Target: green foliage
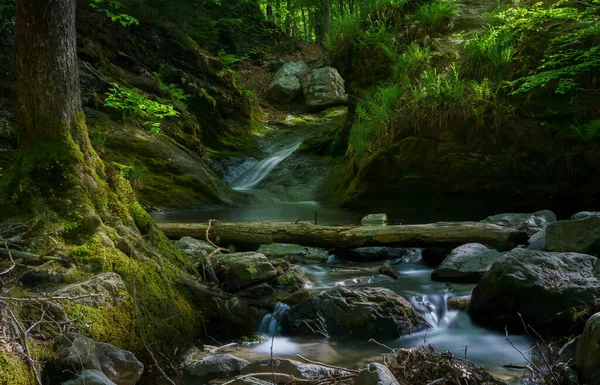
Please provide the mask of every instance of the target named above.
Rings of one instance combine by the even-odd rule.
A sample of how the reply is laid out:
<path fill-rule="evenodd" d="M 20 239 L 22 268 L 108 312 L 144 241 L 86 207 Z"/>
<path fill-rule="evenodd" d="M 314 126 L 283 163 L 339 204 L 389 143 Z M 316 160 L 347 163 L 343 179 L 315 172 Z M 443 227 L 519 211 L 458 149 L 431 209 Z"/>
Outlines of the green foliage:
<path fill-rule="evenodd" d="M 392 67 L 394 80 L 400 82 L 405 82 L 417 76 L 428 67 L 431 59 L 431 54 L 428 48 L 423 48 L 413 42 L 403 53 L 399 55 L 390 52 L 386 50 L 393 62 Z"/>
<path fill-rule="evenodd" d="M 454 0 L 439 0 L 441 1 L 436 1 L 422 5 L 417 12 L 416 16 L 423 28 L 430 33 L 437 33 L 442 31 L 447 28 L 456 12 L 456 8 Z"/>
<path fill-rule="evenodd" d="M 348 14 L 333 21 L 330 34 L 326 35 L 323 44 L 324 48 L 331 52 L 342 50 L 339 45 L 346 45 L 350 43 L 352 39 L 358 38 L 362 33 L 361 24 L 361 20 L 358 14 Z"/>
<path fill-rule="evenodd" d="M 566 132 L 566 136 L 577 140 L 584 143 L 587 143 L 600 140 L 600 120 L 593 120 L 589 122 L 582 125 L 578 124 L 571 124 L 568 126 L 569 128 Z"/>
<path fill-rule="evenodd" d="M 160 74 L 156 72 L 153 73 L 160 90 L 168 94 L 171 101 L 180 108 L 185 111 L 187 107 L 185 103 L 188 97 L 184 90 L 177 85 L 172 83 L 167 85 L 163 82 Z M 186 81 L 183 78 L 182 81 Z"/>
<path fill-rule="evenodd" d="M 131 118 L 140 117 L 146 120 L 144 124 L 149 125 L 153 134 L 159 134 L 161 125 L 159 121 L 167 117 L 174 117 L 179 115 L 172 105 L 163 103 L 146 98 L 144 95 L 140 94 L 138 90 L 119 86 L 117 83 L 113 83 L 113 87 L 109 90 L 112 92 L 107 93 L 107 97 L 104 105 L 121 111 L 124 118 Z"/>
<path fill-rule="evenodd" d="M 120 175 L 129 181 L 131 185 L 134 189 L 139 190 L 143 189 L 145 179 L 150 172 L 146 166 L 138 164 L 134 162 L 128 167 L 120 170 Z"/>
<path fill-rule="evenodd" d="M 90 140 L 93 147 L 96 151 L 100 151 L 103 150 L 108 138 L 108 135 L 104 133 L 100 132 L 91 132 L 90 136 Z"/>
<path fill-rule="evenodd" d="M 481 79 L 488 77 L 492 77 L 497 80 L 501 80 L 507 77 L 511 70 L 512 61 L 516 53 L 516 49 L 510 36 L 497 28 L 491 27 L 484 32 L 469 40 L 465 45 L 465 70 L 467 74 L 476 78 Z"/>
<path fill-rule="evenodd" d="M 114 22 L 119 22 L 122 26 L 126 27 L 134 24 L 139 25 L 139 20 L 127 14 L 120 13 L 116 13 L 119 9 L 123 7 L 122 3 L 116 0 L 90 0 L 90 7 L 96 9 L 100 12 L 104 14 Z"/>

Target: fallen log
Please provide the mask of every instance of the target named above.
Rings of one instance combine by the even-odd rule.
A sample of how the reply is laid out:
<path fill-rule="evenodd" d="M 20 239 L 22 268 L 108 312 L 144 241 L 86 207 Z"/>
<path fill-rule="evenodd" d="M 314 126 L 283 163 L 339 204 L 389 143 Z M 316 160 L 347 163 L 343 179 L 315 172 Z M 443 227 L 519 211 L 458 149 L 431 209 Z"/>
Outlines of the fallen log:
<path fill-rule="evenodd" d="M 221 244 L 256 244 L 289 243 L 325 248 L 354 248 L 372 246 L 402 246 L 407 247 L 430 246 L 457 246 L 468 243 L 480 243 L 499 250 L 509 250 L 520 244 L 525 244 L 528 238 L 525 232 L 482 222 L 442 222 L 430 224 L 381 226 L 322 226 L 307 222 L 292 223 L 286 222 L 243 222 L 231 223 L 213 222 L 209 232 L 210 239 L 215 240 Z M 172 240 L 187 236 L 204 239 L 209 224 L 201 223 L 158 223 L 159 228 Z"/>

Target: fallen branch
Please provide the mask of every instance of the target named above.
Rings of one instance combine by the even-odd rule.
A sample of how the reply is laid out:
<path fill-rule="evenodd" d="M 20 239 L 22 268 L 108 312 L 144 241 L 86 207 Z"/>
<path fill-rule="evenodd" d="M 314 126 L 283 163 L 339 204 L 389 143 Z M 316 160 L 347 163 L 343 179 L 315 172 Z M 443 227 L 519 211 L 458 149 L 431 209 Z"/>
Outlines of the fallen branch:
<path fill-rule="evenodd" d="M 216 220 L 212 219 L 211 218 L 208 222 L 208 226 L 206 230 L 205 236 L 206 240 L 209 244 L 215 248 L 208 256 L 209 259 L 215 255 L 222 252 L 226 252 L 228 253 L 231 251 L 228 249 L 222 248 L 214 243 L 210 240 L 209 234 L 213 221 L 216 222 Z"/>
<path fill-rule="evenodd" d="M 558 351 L 557 358 L 558 359 L 564 352 L 567 348 L 578 340 L 581 336 L 581 334 L 575 337 L 571 340 L 564 344 L 562 348 Z"/>
<path fill-rule="evenodd" d="M 352 373 L 359 373 L 359 371 L 354 369 L 350 369 L 331 365 L 316 361 L 313 361 L 306 358 L 299 354 L 295 355 L 301 359 L 309 363 L 329 368 Z"/>
<path fill-rule="evenodd" d="M 273 311 L 275 306 L 263 301 L 254 300 L 241 297 L 228 293 L 222 292 L 218 292 L 210 289 L 193 280 L 180 276 L 179 275 L 179 280 L 184 284 L 193 290 L 199 293 L 213 297 L 228 300 L 233 298 L 237 298 L 241 301 L 246 303 L 251 306 L 268 310 Z"/>
<path fill-rule="evenodd" d="M 73 301 L 85 298 L 100 296 L 100 294 L 90 294 L 86 295 L 72 297 L 57 296 L 41 297 L 27 297 L 23 298 L 17 297 L 6 297 L 0 296 L 0 301 L 13 302 L 33 302 L 56 301 L 60 301 L 64 300 L 69 301 Z"/>

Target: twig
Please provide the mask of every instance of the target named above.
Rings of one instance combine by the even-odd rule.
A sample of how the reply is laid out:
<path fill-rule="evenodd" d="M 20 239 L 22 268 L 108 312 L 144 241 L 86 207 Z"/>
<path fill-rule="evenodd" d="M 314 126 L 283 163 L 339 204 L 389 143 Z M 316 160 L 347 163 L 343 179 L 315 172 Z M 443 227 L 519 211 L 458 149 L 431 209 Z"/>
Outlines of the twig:
<path fill-rule="evenodd" d="M 369 342 L 372 342 L 378 345 L 386 348 L 390 350 L 390 351 L 394 351 L 394 349 L 386 345 L 379 342 L 374 339 L 369 339 L 368 343 Z"/>
<path fill-rule="evenodd" d="M 209 353 L 211 354 L 215 354 L 223 350 L 225 350 L 229 348 L 236 347 L 238 346 L 238 343 L 230 343 L 210 350 Z"/>
<path fill-rule="evenodd" d="M 23 327 L 15 315 L 9 307 L 8 311 L 15 324 L 21 335 L 23 341 L 23 345 L 25 352 L 26 357 L 34 374 L 34 376 L 38 385 L 42 385 L 42 383 L 35 361 L 31 355 L 27 338 L 27 331 Z"/>
<path fill-rule="evenodd" d="M 11 263 L 11 267 L 10 267 L 2 272 L 0 272 L 0 275 L 4 275 L 9 273 L 11 271 L 16 267 L 16 264 L 14 260 L 11 252 L 8 248 L 8 246 L 6 242 L 4 242 L 7 252 L 8 250 L 8 255 L 10 259 Z"/>
<path fill-rule="evenodd" d="M 326 367 L 333 369 L 350 372 L 351 373 L 359 373 L 359 371 L 357 370 L 340 367 L 331 365 L 316 361 L 313 361 L 306 358 L 299 354 L 295 355 L 301 359 L 309 363 Z"/>
<path fill-rule="evenodd" d="M 540 373 L 542 373 L 540 369 L 528 358 L 526 357 L 524 353 L 520 350 L 510 341 L 507 327 L 505 327 L 506 341 L 518 352 L 522 355 L 524 359 L 528 362 L 531 367 L 535 369 L 535 372 Z"/>
<path fill-rule="evenodd" d="M 219 246 L 214 243 L 210 240 L 209 234 L 213 221 L 217 221 L 213 219 L 209 219 L 208 224 L 208 225 L 205 236 L 206 240 L 209 244 L 215 248 L 208 256 L 208 258 L 210 258 L 217 254 L 221 252 L 225 252 L 229 253 L 231 251 L 228 249 L 226 249 Z"/>
<path fill-rule="evenodd" d="M 87 294 L 89 295 L 84 295 L 73 297 L 56 296 L 44 297 L 31 297 L 27 298 L 11 297 L 6 297 L 0 296 L 0 301 L 13 302 L 34 302 L 55 301 L 65 300 L 69 301 L 73 301 L 85 298 L 96 297 L 101 295 L 99 294 Z"/>
<path fill-rule="evenodd" d="M 564 344 L 562 348 L 558 351 L 557 355 L 557 359 L 562 355 L 567 348 L 578 340 L 581 336 L 581 334 L 575 337 L 571 340 Z"/>
<path fill-rule="evenodd" d="M 539 344 L 528 331 L 530 327 L 537 335 L 537 332 L 530 326 L 526 324 L 521 314 L 517 313 L 525 330 L 525 331 L 530 338 L 535 341 L 535 346 L 537 349 L 543 361 L 547 368 L 550 372 L 553 378 L 556 385 L 560 384 L 560 382 L 556 376 L 554 372 L 553 368 L 550 364 L 546 356 L 540 347 Z"/>

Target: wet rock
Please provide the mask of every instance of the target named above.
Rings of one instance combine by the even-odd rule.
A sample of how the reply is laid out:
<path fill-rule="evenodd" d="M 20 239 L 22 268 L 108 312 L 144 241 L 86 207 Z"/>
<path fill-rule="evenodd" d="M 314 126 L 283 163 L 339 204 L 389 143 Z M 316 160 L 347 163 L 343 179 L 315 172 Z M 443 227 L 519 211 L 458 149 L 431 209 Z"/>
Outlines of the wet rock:
<path fill-rule="evenodd" d="M 431 327 L 424 319 L 414 311 L 410 303 L 390 290 L 383 288 L 351 288 L 340 287 L 326 290 L 313 295 L 306 301 L 290 309 L 283 325 L 284 332 L 294 335 L 312 335 L 345 336 L 377 338 L 393 338 Z"/>
<path fill-rule="evenodd" d="M 522 324 L 517 314 L 521 314 L 526 322 L 539 332 L 557 335 L 566 335 L 580 332 L 583 326 L 582 321 L 574 321 L 570 310 L 575 306 L 586 306 L 593 309 L 600 294 L 600 265 L 597 258 L 586 254 L 545 252 L 523 249 L 514 249 L 492 265 L 491 269 L 483 276 L 473 292 L 468 311 L 475 322 L 504 330 L 505 325 L 514 330 L 522 331 Z"/>
<path fill-rule="evenodd" d="M 102 372 L 98 370 L 92 369 L 84 370 L 77 374 L 76 378 L 63 383 L 61 385 L 117 385 L 112 381 Z"/>
<path fill-rule="evenodd" d="M 291 287 L 297 289 L 307 288 L 312 286 L 312 282 L 310 280 L 306 275 L 303 269 L 299 266 L 292 266 L 286 271 L 281 276 L 277 277 L 276 284 L 280 286 Z"/>
<path fill-rule="evenodd" d="M 364 226 L 370 226 L 385 225 L 388 223 L 388 219 L 386 214 L 384 213 L 381 213 L 377 214 L 370 214 L 366 216 L 361 219 L 361 225 Z"/>
<path fill-rule="evenodd" d="M 247 366 L 250 363 L 248 361 L 234 356 L 230 354 L 220 354 L 216 355 L 209 355 L 200 360 L 192 362 L 185 367 L 184 371 L 187 376 L 198 377 L 206 381 L 218 378 L 224 378 L 240 374 L 243 368 Z"/>
<path fill-rule="evenodd" d="M 182 237 L 181 239 L 175 242 L 175 246 L 179 248 L 183 253 L 191 257 L 197 262 L 197 266 L 206 281 L 215 283 L 219 283 L 216 273 L 212 264 L 212 262 L 208 256 L 216 249 L 211 245 L 208 242 L 190 237 Z"/>
<path fill-rule="evenodd" d="M 385 365 L 378 363 L 371 363 L 366 366 L 358 375 L 354 381 L 353 385 L 401 385 L 396 378 Z"/>
<path fill-rule="evenodd" d="M 310 296 L 310 292 L 304 289 L 300 289 L 291 293 L 284 293 L 276 296 L 272 298 L 269 302 L 273 304 L 276 304 L 280 302 L 286 304 L 290 306 L 294 306 L 299 304 L 307 300 Z"/>
<path fill-rule="evenodd" d="M 495 224 L 501 226 L 514 228 L 525 231 L 531 236 L 557 220 L 556 216 L 551 210 L 542 210 L 530 214 L 518 213 L 508 213 L 491 216 L 481 221 L 481 222 Z"/>
<path fill-rule="evenodd" d="M 448 298 L 447 302 L 448 310 L 455 310 L 466 311 L 468 308 L 470 302 L 470 298 L 462 297 L 451 297 L 453 298 Z"/>
<path fill-rule="evenodd" d="M 252 377 L 244 377 L 236 379 L 233 383 L 232 381 L 231 385 L 276 385 L 271 382 L 256 378 Z"/>
<path fill-rule="evenodd" d="M 399 279 L 402 275 L 399 271 L 388 264 L 383 264 L 378 270 L 379 273 L 390 277 L 394 279 Z"/>
<path fill-rule="evenodd" d="M 260 245 L 258 252 L 259 252 L 270 258 L 287 258 L 290 263 L 323 263 L 327 262 L 330 256 L 326 250 L 312 247 L 307 247 L 294 244 L 286 244 L 275 243 L 268 245 Z"/>
<path fill-rule="evenodd" d="M 591 217 L 598 217 L 600 216 L 600 212 L 580 212 L 575 214 L 570 217 L 571 220 L 576 220 L 583 219 Z"/>
<path fill-rule="evenodd" d="M 596 255 L 600 255 L 600 216 L 589 216 L 582 219 L 555 222 L 546 228 L 546 247 L 547 251 L 588 253 Z"/>
<path fill-rule="evenodd" d="M 591 384 L 600 384 L 600 313 L 595 313 L 586 323 L 583 333 L 577 342 L 576 361 L 576 365 L 582 376 L 585 381 Z"/>
<path fill-rule="evenodd" d="M 333 284 L 335 286 L 371 286 L 389 284 L 393 282 L 395 279 L 387 275 L 379 274 L 372 276 L 364 277 L 360 277 L 350 278 L 342 281 L 338 281 Z"/>
<path fill-rule="evenodd" d="M 273 80 L 269 86 L 267 95 L 270 100 L 282 104 L 286 104 L 292 101 L 302 93 L 301 79 L 308 70 L 308 66 L 302 60 L 297 62 L 290 62 L 285 64 L 278 70 Z"/>
<path fill-rule="evenodd" d="M 429 266 L 436 267 L 443 262 L 445 258 L 449 255 L 452 249 L 444 248 L 435 248 L 429 247 L 423 249 L 421 254 L 423 262 Z"/>
<path fill-rule="evenodd" d="M 83 297 L 74 301 L 75 302 L 84 305 L 97 308 L 104 306 L 110 307 L 116 305 L 129 298 L 127 289 L 121 277 L 115 273 L 104 273 L 95 276 L 83 282 L 64 286 L 53 292 L 53 296 L 70 297 Z"/>
<path fill-rule="evenodd" d="M 250 287 L 242 291 L 239 295 L 243 297 L 250 298 L 258 298 L 267 296 L 273 294 L 274 290 L 268 283 L 262 283 L 257 285 Z"/>
<path fill-rule="evenodd" d="M 64 370 L 72 370 L 77 371 L 83 368 L 88 369 L 94 369 L 100 371 L 109 379 L 117 385 L 134 385 L 139 379 L 144 369 L 143 363 L 142 365 L 131 352 L 123 350 L 109 344 L 97 342 L 93 340 L 76 333 L 71 333 L 62 337 L 57 346 L 57 353 L 58 357 L 57 362 Z"/>
<path fill-rule="evenodd" d="M 379 247 L 360 247 L 362 248 L 350 249 L 336 249 L 332 251 L 338 258 L 351 261 L 365 262 L 374 261 L 379 261 L 392 260 L 405 257 L 409 254 L 406 249 L 399 248 Z"/>
<path fill-rule="evenodd" d="M 543 229 L 531 236 L 528 241 L 528 245 L 527 247 L 528 249 L 533 250 L 542 251 L 546 249 L 546 229 Z"/>
<path fill-rule="evenodd" d="M 273 359 L 273 366 L 275 373 L 281 373 L 293 376 L 299 379 L 312 380 L 316 380 L 335 376 L 337 374 L 345 375 L 350 373 L 318 365 L 310 364 L 287 359 Z M 271 359 L 266 359 L 251 363 L 242 370 L 242 374 L 261 373 L 271 373 Z"/>
<path fill-rule="evenodd" d="M 468 282 L 477 283 L 486 272 L 490 269 L 492 265 L 505 254 L 488 248 L 482 244 L 472 243 L 456 247 L 437 268 L 431 273 L 431 278 L 437 281 L 460 282 Z"/>
<path fill-rule="evenodd" d="M 238 291 L 253 284 L 270 281 L 277 276 L 277 270 L 268 260 L 264 255 L 256 252 L 247 252 L 243 253 L 239 253 L 221 254 L 214 257 L 215 265 L 215 270 L 220 281 L 225 282 L 226 286 L 229 291 Z"/>
<path fill-rule="evenodd" d="M 318 110 L 337 105 L 345 104 L 347 101 L 347 96 L 345 92 L 345 82 L 336 69 L 331 67 L 325 67 L 312 70 L 307 76 L 303 78 L 302 83 L 307 108 L 313 110 Z"/>

